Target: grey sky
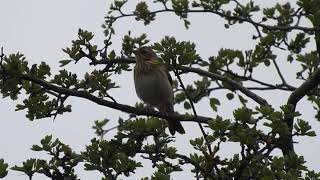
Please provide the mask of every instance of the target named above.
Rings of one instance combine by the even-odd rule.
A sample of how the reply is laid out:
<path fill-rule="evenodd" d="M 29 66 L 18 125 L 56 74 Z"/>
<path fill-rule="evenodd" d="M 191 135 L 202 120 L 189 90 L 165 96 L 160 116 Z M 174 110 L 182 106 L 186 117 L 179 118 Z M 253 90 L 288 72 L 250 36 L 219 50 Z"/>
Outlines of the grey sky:
<path fill-rule="evenodd" d="M 76 39 L 78 28 L 92 31 L 95 35 L 95 42 L 102 45 L 103 37 L 101 25 L 108 9 L 107 4 L 108 0 L 97 0 L 93 1 L 85 0 L 57 0 L 53 1 L 35 0 L 22 1 L 18 0 L 0 0 L 0 10 L 0 46 L 3 46 L 6 54 L 19 52 L 24 53 L 31 64 L 43 61 L 51 65 L 54 72 L 58 70 L 58 61 L 67 57 L 60 49 L 70 45 L 71 40 Z M 45 155 L 32 152 L 29 148 L 34 144 L 38 144 L 45 135 L 50 134 L 57 137 L 77 151 L 83 150 L 93 136 L 92 127 L 94 120 L 106 118 L 115 120 L 108 125 L 111 127 L 116 124 L 119 115 L 125 115 L 117 111 L 99 106 L 91 102 L 71 97 L 68 102 L 72 104 L 73 112 L 58 116 L 54 123 L 51 119 L 36 120 L 32 123 L 25 118 L 25 112 L 14 112 L 16 103 L 8 99 L 0 99 L 1 124 L 0 131 L 0 158 L 4 158 L 11 166 L 18 164 L 30 157 L 46 157 Z M 120 50 L 122 37 L 131 29 L 133 35 L 139 35 L 145 32 L 154 43 L 167 35 L 174 36 L 179 40 L 188 40 L 196 42 L 200 55 L 204 57 L 215 55 L 220 48 L 238 48 L 244 50 L 255 47 L 250 38 L 254 29 L 247 25 L 235 26 L 226 31 L 223 21 L 216 16 L 210 15 L 191 15 L 191 30 L 185 30 L 183 24 L 176 16 L 168 14 L 158 15 L 158 20 L 146 27 L 140 22 L 136 22 L 131 18 L 121 19 L 116 25 L 117 34 L 113 41 L 113 46 L 116 50 Z M 320 146 L 319 137 L 304 139 L 297 139 L 300 143 L 295 146 L 298 153 L 305 156 L 308 166 L 318 171 L 320 170 L 318 164 L 320 157 L 315 155 Z M 115 77 L 115 81 L 122 87 L 111 92 L 121 103 L 132 105 L 138 101 L 134 91 L 133 81 L 130 72 L 119 77 Z M 189 139 L 200 135 L 198 125 L 194 123 L 185 123 L 187 135 L 177 137 L 177 146 L 187 146 Z M 313 125 L 313 129 L 319 134 L 320 126 L 313 117 L 312 107 L 304 103 L 299 103 L 298 110 L 304 111 L 304 117 Z M 289 94 L 264 92 L 260 94 L 277 107 L 285 103 Z M 225 100 L 225 93 L 217 92 L 213 94 L 218 97 L 223 96 L 220 115 L 230 116 L 232 107 L 236 107 L 238 103 Z M 208 116 L 215 115 L 210 109 L 205 101 L 196 105 L 199 114 Z M 66 66 L 80 75 L 90 69 L 84 60 L 81 64 Z M 274 71 L 267 71 L 261 68 L 260 77 L 272 82 L 275 77 Z M 96 179 L 97 173 L 79 171 L 80 179 Z M 227 156 L 236 151 L 231 144 L 222 146 L 223 150 L 220 154 Z M 24 180 L 28 178 L 16 172 L 11 171 L 6 179 Z M 284 74 L 294 84 L 294 67 L 280 64 L 292 73 Z M 181 148 L 180 152 L 188 154 L 189 148 Z M 128 9 L 132 9 L 132 5 L 138 0 L 131 0 Z M 179 178 L 190 177 L 189 175 L 179 174 Z M 138 175 L 147 175 L 140 170 Z M 34 179 L 43 179 L 42 175 Z M 185 75 L 184 81 L 189 82 Z M 183 111 L 176 106 L 177 111 Z"/>

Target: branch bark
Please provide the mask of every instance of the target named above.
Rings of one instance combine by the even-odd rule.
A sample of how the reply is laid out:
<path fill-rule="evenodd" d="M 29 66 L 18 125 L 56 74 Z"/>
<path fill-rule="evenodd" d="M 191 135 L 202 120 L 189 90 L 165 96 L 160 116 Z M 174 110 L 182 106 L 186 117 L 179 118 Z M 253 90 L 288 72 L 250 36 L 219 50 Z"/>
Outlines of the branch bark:
<path fill-rule="evenodd" d="M 181 70 L 184 72 L 193 72 L 198 74 L 204 76 L 211 78 L 211 79 L 223 81 L 230 84 L 231 85 L 235 88 L 242 92 L 244 94 L 249 97 L 256 102 L 261 105 L 269 105 L 267 101 L 253 92 L 249 90 L 243 86 L 239 83 L 227 77 L 220 75 L 216 74 L 206 71 L 196 68 L 181 66 L 177 68 Z"/>
<path fill-rule="evenodd" d="M 293 91 L 289 97 L 288 100 L 287 104 L 290 104 L 294 106 L 295 107 L 298 102 L 313 89 L 319 84 L 320 80 L 320 68 L 319 68 L 300 86 Z"/>
<path fill-rule="evenodd" d="M 285 26 L 269 25 L 257 22 L 251 19 L 245 17 L 239 16 L 228 15 L 228 14 L 215 10 L 211 10 L 199 9 L 201 10 L 196 9 L 184 11 L 177 11 L 173 9 L 161 9 L 163 10 L 158 10 L 150 12 L 150 14 L 154 14 L 170 12 L 187 13 L 208 13 L 215 14 L 226 19 L 235 20 L 239 21 L 246 22 L 253 25 L 253 26 L 258 27 L 264 28 L 270 31 L 287 31 L 298 30 L 306 32 L 312 32 L 319 31 L 320 29 L 318 28 L 314 28 L 304 27 L 296 25 L 292 26 Z M 114 19 L 113 23 L 118 19 L 126 17 L 134 16 L 138 16 L 135 14 L 121 14 L 121 15 L 114 17 Z"/>
<path fill-rule="evenodd" d="M 206 123 L 206 125 L 210 119 L 211 121 L 211 117 L 197 116 L 197 117 L 189 115 L 174 114 L 170 115 L 163 114 L 157 111 L 147 109 L 143 109 L 137 108 L 127 105 L 105 100 L 101 98 L 99 98 L 85 91 L 77 90 L 70 89 L 61 87 L 58 86 L 41 79 L 31 76 L 27 74 L 16 74 L 12 72 L 6 71 L 2 71 L 4 70 L 0 69 L 0 74 L 4 74 L 4 75 L 18 78 L 24 80 L 30 81 L 35 83 L 49 90 L 53 91 L 57 93 L 66 95 L 71 96 L 83 98 L 91 101 L 103 106 L 122 111 L 128 113 L 144 116 L 151 116 L 165 119 L 169 118 L 172 119 L 176 119 L 180 121 L 190 121 L 202 123 Z"/>
<path fill-rule="evenodd" d="M 317 69 L 306 81 L 292 92 L 288 99 L 287 103 L 288 105 L 292 105 L 292 112 L 294 112 L 296 108 L 297 103 L 306 95 L 319 84 L 320 80 L 320 69 Z M 294 149 L 292 137 L 292 131 L 294 119 L 294 117 L 290 116 L 288 116 L 284 118 L 289 128 L 289 132 L 283 136 L 279 138 L 279 143 L 278 141 L 279 146 L 283 153 L 283 154 L 287 154 L 291 151 L 294 151 Z"/>

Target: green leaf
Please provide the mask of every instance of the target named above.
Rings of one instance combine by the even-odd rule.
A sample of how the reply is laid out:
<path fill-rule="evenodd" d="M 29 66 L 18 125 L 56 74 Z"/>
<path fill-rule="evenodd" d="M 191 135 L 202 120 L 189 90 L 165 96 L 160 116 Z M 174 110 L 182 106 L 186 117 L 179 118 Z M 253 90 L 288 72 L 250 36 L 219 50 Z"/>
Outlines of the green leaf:
<path fill-rule="evenodd" d="M 123 5 L 128 1 L 126 0 L 115 0 L 114 3 L 115 7 L 119 9 L 121 9 Z"/>
<path fill-rule="evenodd" d="M 134 12 L 134 13 L 136 16 L 135 20 L 136 19 L 137 21 L 142 20 L 143 20 L 145 25 L 151 24 L 149 23 L 155 19 L 155 13 L 151 13 L 147 4 L 145 3 L 147 2 L 139 2 L 136 6 L 136 8 Z"/>
<path fill-rule="evenodd" d="M 70 63 L 72 60 L 62 60 L 58 62 L 62 65 L 59 66 L 62 67 Z"/>
<path fill-rule="evenodd" d="M 240 95 L 238 95 L 238 97 L 241 103 L 245 106 L 248 101 L 249 100 L 247 100 Z"/>
<path fill-rule="evenodd" d="M 219 100 L 215 98 L 210 98 L 210 105 L 212 109 L 212 110 L 217 111 L 217 106 L 221 105 L 220 104 Z"/>
<path fill-rule="evenodd" d="M 252 115 L 255 114 L 251 109 L 245 107 L 241 107 L 243 108 L 236 109 L 233 114 L 235 119 L 239 120 L 243 122 L 251 122 L 252 118 L 253 118 Z"/>
<path fill-rule="evenodd" d="M 220 132 L 223 133 L 228 129 L 231 124 L 230 120 L 226 119 L 227 120 L 223 120 L 220 116 L 217 116 L 216 118 L 208 122 L 208 124 L 211 129 L 220 133 Z"/>
<path fill-rule="evenodd" d="M 232 93 L 227 93 L 226 96 L 228 100 L 232 100 L 234 98 L 234 94 Z"/>
<path fill-rule="evenodd" d="M 184 25 L 186 29 L 189 29 L 190 23 L 191 25 L 190 21 L 189 21 L 185 19 L 184 20 Z"/>
<path fill-rule="evenodd" d="M 30 177 L 30 180 L 36 171 L 36 159 L 32 158 L 29 159 L 22 163 L 24 164 L 21 166 L 15 166 L 11 168 L 13 170 L 23 172 Z"/>
<path fill-rule="evenodd" d="M 315 137 L 316 135 L 315 131 L 310 131 L 306 133 L 306 135 L 311 137 Z"/>
<path fill-rule="evenodd" d="M 52 139 L 52 135 L 46 135 L 45 138 L 44 137 L 41 141 L 41 143 L 43 146 L 48 145 L 49 145 L 49 144 Z"/>
<path fill-rule="evenodd" d="M 267 67 L 270 66 L 270 60 L 269 59 L 265 59 L 264 62 L 264 63 Z"/>
<path fill-rule="evenodd" d="M 31 149 L 31 150 L 36 151 L 42 151 L 43 149 L 43 148 L 37 145 L 33 145 Z"/>
<path fill-rule="evenodd" d="M 185 101 L 184 104 L 184 108 L 187 109 L 191 109 L 191 104 L 187 101 Z"/>
<path fill-rule="evenodd" d="M 3 161 L 5 160 L 1 159 L 0 160 L 0 178 L 4 178 L 6 175 L 7 177 L 8 171 L 7 172 L 8 164 Z"/>
<path fill-rule="evenodd" d="M 262 115 L 262 116 L 267 117 L 270 115 L 274 112 L 274 110 L 271 106 L 267 105 L 262 105 L 264 106 L 257 107 L 256 110 L 260 112 Z"/>
<path fill-rule="evenodd" d="M 175 10 L 175 14 L 179 16 L 184 19 L 185 18 L 189 17 L 188 16 L 187 11 L 188 13 L 189 6 L 188 8 L 189 4 L 189 1 L 187 0 L 173 0 L 171 1 L 172 3 L 172 8 Z"/>

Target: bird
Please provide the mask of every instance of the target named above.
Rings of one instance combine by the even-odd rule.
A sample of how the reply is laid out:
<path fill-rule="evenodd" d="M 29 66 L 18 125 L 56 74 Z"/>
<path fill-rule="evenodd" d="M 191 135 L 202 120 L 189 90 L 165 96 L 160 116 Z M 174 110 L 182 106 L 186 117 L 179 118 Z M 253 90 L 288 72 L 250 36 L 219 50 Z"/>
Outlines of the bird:
<path fill-rule="evenodd" d="M 158 57 L 151 47 L 147 46 L 143 46 L 133 51 L 135 55 L 136 59 L 136 63 L 134 69 L 134 81 L 136 93 L 139 98 L 145 103 L 149 106 L 157 108 L 161 112 L 166 114 L 170 114 L 174 113 L 174 98 L 172 86 L 172 79 L 166 67 L 162 61 Z M 173 135 L 177 132 L 181 134 L 186 133 L 180 121 L 173 119 L 167 119 L 167 121 L 170 133 Z"/>

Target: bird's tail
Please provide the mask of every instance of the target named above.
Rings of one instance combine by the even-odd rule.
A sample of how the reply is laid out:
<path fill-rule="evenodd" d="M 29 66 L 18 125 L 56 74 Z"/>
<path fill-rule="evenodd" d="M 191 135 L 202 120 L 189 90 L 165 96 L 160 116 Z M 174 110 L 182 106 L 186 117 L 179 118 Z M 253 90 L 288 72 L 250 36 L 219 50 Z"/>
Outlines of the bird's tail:
<path fill-rule="evenodd" d="M 177 132 L 181 134 L 185 134 L 185 131 L 180 121 L 178 121 L 173 119 L 169 119 L 167 120 L 170 133 L 173 135 L 176 133 L 174 132 Z"/>
<path fill-rule="evenodd" d="M 185 131 L 180 121 L 179 121 L 175 119 L 167 119 L 167 121 L 170 133 L 172 134 L 170 135 L 174 135 L 176 131 L 177 132 L 181 134 L 185 134 Z M 174 111 L 173 106 L 170 102 L 170 104 L 165 104 L 164 106 L 160 106 L 159 108 L 160 112 L 166 112 L 168 114 L 174 114 Z"/>

